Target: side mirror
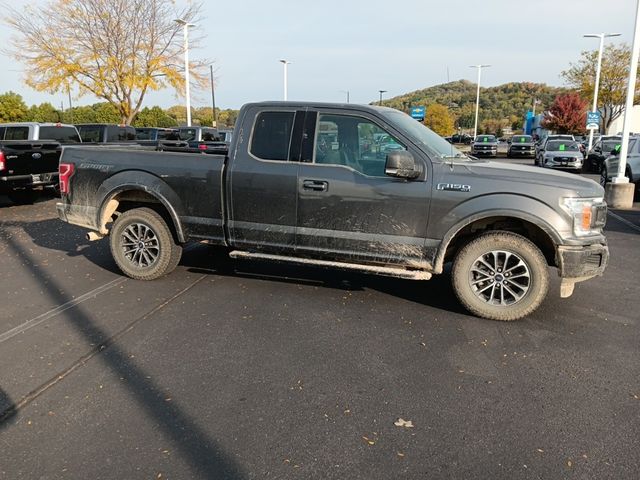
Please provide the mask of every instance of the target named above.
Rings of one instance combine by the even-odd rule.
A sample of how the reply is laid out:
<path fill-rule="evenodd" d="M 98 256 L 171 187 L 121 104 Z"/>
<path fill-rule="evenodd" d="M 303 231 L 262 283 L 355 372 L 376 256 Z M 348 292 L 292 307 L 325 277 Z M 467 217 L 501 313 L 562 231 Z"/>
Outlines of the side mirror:
<path fill-rule="evenodd" d="M 385 174 L 392 177 L 408 179 L 412 179 L 416 178 L 420 175 L 420 171 L 417 166 L 414 158 L 412 154 L 406 151 L 395 151 L 389 153 L 386 158 L 385 169 Z"/>

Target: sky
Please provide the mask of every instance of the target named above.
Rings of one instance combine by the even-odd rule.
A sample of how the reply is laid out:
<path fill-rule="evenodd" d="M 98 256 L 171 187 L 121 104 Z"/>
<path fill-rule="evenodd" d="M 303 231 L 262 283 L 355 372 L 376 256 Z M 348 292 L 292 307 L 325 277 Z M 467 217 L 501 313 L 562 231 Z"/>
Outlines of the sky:
<path fill-rule="evenodd" d="M 281 100 L 283 96 L 283 67 L 279 59 L 288 59 L 288 100 L 343 102 L 349 90 L 352 103 L 368 103 L 379 98 L 378 90 L 387 90 L 386 98 L 454 80 L 467 79 L 475 82 L 477 73 L 468 65 L 491 64 L 490 68 L 483 70 L 482 86 L 495 86 L 509 82 L 528 81 L 563 86 L 560 72 L 579 59 L 580 51 L 598 48 L 598 39 L 582 38 L 584 33 L 617 32 L 623 36 L 606 41 L 632 43 L 636 0 L 466 0 L 319 0 L 236 0 L 223 2 L 205 1 L 198 27 L 203 38 L 199 48 L 191 51 L 191 58 L 207 58 L 215 61 L 216 107 L 236 109 L 248 101 Z M 22 66 L 0 53 L 3 71 L 0 77 L 0 93 L 11 90 L 22 95 L 27 104 L 46 102 L 68 106 L 66 95 L 36 92 L 25 85 Z M 147 95 L 144 106 L 159 105 L 163 107 L 185 103 L 172 90 L 163 90 Z M 192 106 L 210 106 L 210 94 L 207 90 L 192 93 Z M 0 45 L 7 45 L 11 30 L 0 22 Z M 87 96 L 74 100 L 74 105 L 96 103 L 96 98 Z M 25 0 L 11 0 L 14 7 L 26 4 Z M 31 5 L 46 4 L 40 0 L 30 0 Z M 175 0 L 179 6 L 187 0 Z"/>

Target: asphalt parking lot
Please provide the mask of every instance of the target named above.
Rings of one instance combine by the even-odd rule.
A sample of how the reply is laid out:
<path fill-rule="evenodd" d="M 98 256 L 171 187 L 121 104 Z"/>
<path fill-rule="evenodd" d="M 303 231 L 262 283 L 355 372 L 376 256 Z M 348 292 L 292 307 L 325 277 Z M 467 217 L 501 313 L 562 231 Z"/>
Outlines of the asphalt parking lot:
<path fill-rule="evenodd" d="M 0 196 L 0 254 L 2 258 L 0 334 L 0 479 L 106 478 L 347 479 L 521 478 L 634 479 L 640 470 L 640 316 L 638 312 L 640 257 L 640 210 L 610 212 L 607 229 L 612 261 L 604 276 L 578 285 L 571 299 L 559 299 L 559 281 L 554 277 L 549 297 L 537 313 L 515 323 L 492 322 L 471 317 L 456 302 L 446 274 L 424 283 L 324 270 L 231 262 L 219 251 L 203 244 L 190 245 L 174 274 L 148 284 L 125 278 L 117 270 L 106 241 L 86 242 L 83 230 L 55 219 L 55 198 L 45 196 L 33 205 L 15 206 Z"/>

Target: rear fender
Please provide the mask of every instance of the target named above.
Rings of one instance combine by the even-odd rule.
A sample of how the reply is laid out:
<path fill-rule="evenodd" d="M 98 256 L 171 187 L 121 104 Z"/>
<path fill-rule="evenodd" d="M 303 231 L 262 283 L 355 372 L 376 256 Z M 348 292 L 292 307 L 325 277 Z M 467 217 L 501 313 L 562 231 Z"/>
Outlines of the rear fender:
<path fill-rule="evenodd" d="M 179 242 L 184 243 L 187 239 L 179 217 L 183 215 L 184 209 L 182 202 L 176 193 L 168 184 L 158 177 L 143 171 L 124 171 L 112 176 L 103 182 L 97 193 L 97 198 L 102 199 L 97 212 L 96 222 L 100 232 L 106 234 L 106 224 L 117 209 L 118 203 L 117 196 L 121 193 L 127 191 L 139 191 L 151 195 L 166 209 L 173 223 Z"/>

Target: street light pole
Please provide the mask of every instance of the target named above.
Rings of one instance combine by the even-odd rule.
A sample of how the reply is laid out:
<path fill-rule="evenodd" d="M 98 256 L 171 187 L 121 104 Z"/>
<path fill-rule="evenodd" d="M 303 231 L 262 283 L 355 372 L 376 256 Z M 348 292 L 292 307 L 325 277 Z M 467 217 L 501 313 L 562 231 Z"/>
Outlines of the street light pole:
<path fill-rule="evenodd" d="M 477 132 L 479 113 L 479 102 L 480 92 L 481 74 L 482 68 L 490 67 L 492 65 L 482 64 L 477 65 L 473 65 L 469 68 L 477 68 L 478 70 L 477 84 L 476 107 L 475 113 L 474 134 L 474 140 L 477 136 Z"/>
<path fill-rule="evenodd" d="M 210 74 L 211 88 L 212 110 L 212 121 L 213 119 L 212 125 L 213 127 L 217 127 L 217 118 L 215 100 L 215 91 L 214 84 L 213 69 L 213 65 L 210 65 Z"/>
<path fill-rule="evenodd" d="M 183 26 L 184 47 L 185 81 L 186 112 L 187 118 L 187 126 L 191 126 L 191 116 L 190 93 L 190 81 L 189 58 L 188 29 L 188 28 L 196 25 L 189 23 L 183 19 L 176 19 L 175 22 Z"/>
<path fill-rule="evenodd" d="M 584 34 L 583 37 L 592 38 L 599 38 L 599 51 L 597 61 L 596 76 L 595 81 L 593 102 L 593 106 L 592 110 L 594 113 L 597 109 L 597 102 L 599 89 L 600 79 L 601 67 L 603 52 L 604 42 L 604 38 L 620 36 L 620 33 L 600 33 L 598 34 Z M 595 130 L 591 129 L 589 134 L 588 151 L 590 151 L 592 147 L 593 141 L 594 131 Z"/>
<path fill-rule="evenodd" d="M 382 98 L 383 94 L 387 92 L 386 90 L 379 90 L 379 106 L 382 106 Z"/>
<path fill-rule="evenodd" d="M 346 102 L 347 104 L 350 103 L 350 92 L 347 90 L 341 90 L 341 92 L 346 94 Z"/>
<path fill-rule="evenodd" d="M 287 101 L 288 97 L 288 65 L 292 63 L 284 59 L 282 59 L 279 61 L 283 64 L 284 68 L 284 83 L 283 87 L 284 91 L 284 101 Z"/>

